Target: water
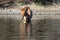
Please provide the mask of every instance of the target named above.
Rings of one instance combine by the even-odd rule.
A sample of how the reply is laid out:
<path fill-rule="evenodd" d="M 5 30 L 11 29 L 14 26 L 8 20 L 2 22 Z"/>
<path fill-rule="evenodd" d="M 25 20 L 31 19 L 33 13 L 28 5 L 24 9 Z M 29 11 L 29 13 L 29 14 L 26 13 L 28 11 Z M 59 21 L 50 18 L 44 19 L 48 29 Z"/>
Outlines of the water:
<path fill-rule="evenodd" d="M 20 21 L 22 20 L 17 20 L 9 18 L 3 19 L 5 18 L 0 18 L 0 40 L 60 40 L 60 20 L 58 19 L 44 19 L 34 20 L 30 20 L 32 21 L 25 26 L 25 24 Z"/>

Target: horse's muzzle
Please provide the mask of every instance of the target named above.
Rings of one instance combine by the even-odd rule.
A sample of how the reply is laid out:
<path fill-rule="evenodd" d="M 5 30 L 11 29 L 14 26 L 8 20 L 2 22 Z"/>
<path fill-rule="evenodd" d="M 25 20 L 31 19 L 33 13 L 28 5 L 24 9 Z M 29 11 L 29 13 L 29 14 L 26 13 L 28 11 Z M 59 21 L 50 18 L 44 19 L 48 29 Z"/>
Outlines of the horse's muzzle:
<path fill-rule="evenodd" d="M 30 22 L 30 18 L 26 16 L 24 16 L 23 19 L 23 23 L 27 23 Z"/>

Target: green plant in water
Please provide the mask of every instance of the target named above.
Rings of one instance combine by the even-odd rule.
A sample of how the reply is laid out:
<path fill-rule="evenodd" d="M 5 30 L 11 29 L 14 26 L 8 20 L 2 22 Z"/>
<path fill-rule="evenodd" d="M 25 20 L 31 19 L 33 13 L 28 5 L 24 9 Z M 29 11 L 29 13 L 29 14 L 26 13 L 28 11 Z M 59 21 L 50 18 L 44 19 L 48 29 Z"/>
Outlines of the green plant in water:
<path fill-rule="evenodd" d="M 24 3 L 22 2 L 18 3 L 21 5 L 24 5 Z"/>

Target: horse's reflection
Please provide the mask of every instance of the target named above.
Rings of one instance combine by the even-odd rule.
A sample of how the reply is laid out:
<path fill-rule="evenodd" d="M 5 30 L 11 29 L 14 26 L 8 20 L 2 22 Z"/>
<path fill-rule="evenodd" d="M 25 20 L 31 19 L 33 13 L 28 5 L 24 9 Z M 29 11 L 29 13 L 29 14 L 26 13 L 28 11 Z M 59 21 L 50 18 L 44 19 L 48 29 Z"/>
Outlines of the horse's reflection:
<path fill-rule="evenodd" d="M 25 27 L 26 35 L 28 35 L 32 36 L 32 23 L 30 22 L 28 23 L 27 23 Z"/>
<path fill-rule="evenodd" d="M 31 37 L 32 35 L 32 25 L 31 21 L 29 22 L 25 23 L 27 24 L 21 23 L 20 28 L 20 39 L 23 40 L 28 36 Z"/>

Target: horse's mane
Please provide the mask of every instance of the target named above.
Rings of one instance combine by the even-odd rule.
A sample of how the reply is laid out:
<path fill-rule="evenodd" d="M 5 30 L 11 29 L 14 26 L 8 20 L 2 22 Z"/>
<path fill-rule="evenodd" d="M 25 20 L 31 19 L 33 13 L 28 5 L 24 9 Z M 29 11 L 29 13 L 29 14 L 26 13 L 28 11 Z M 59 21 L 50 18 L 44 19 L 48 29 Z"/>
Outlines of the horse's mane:
<path fill-rule="evenodd" d="M 29 14 L 31 10 L 30 9 L 29 7 L 25 7 L 21 9 L 21 13 L 24 17 L 24 14 L 28 12 L 28 14 Z"/>

